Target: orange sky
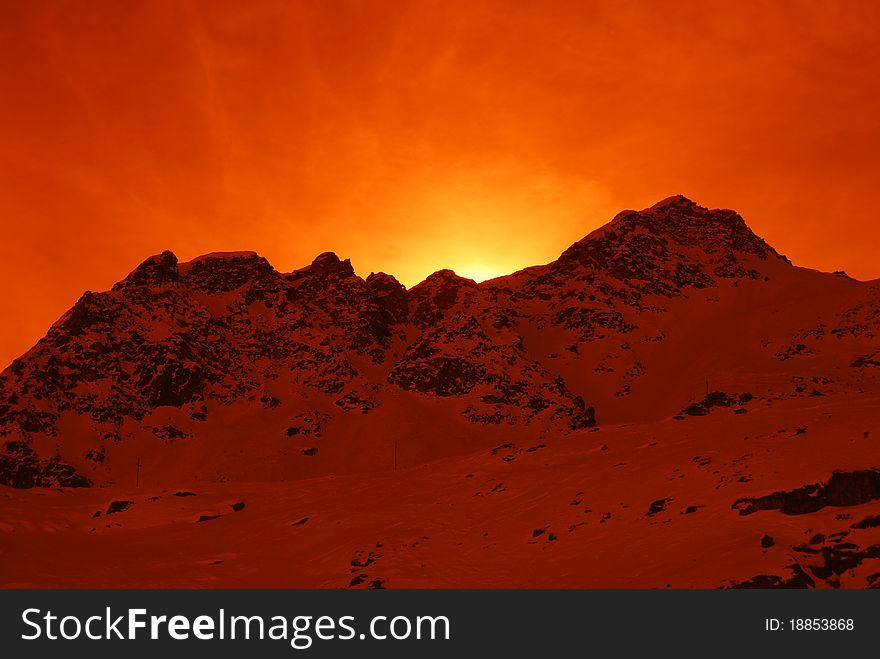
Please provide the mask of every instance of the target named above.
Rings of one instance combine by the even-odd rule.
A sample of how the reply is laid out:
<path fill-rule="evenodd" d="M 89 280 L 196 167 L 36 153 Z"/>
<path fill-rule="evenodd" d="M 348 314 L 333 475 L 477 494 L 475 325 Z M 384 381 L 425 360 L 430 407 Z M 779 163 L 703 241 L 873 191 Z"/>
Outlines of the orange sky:
<path fill-rule="evenodd" d="M 479 279 L 546 261 L 624 208 L 641 208 L 677 192 L 706 205 L 737 208 L 757 232 L 799 264 L 871 278 L 880 277 L 880 226 L 876 217 L 880 143 L 880 2 L 602 2 L 441 0 L 175 2 L 170 0 L 63 2 L 0 2 L 0 219 L 2 223 L 0 363 L 24 352 L 85 289 L 105 290 L 148 255 L 170 247 L 183 260 L 208 251 L 254 249 L 283 271 L 302 266 L 323 250 L 351 258 L 359 275 L 383 269 L 410 285 L 442 266 Z"/>

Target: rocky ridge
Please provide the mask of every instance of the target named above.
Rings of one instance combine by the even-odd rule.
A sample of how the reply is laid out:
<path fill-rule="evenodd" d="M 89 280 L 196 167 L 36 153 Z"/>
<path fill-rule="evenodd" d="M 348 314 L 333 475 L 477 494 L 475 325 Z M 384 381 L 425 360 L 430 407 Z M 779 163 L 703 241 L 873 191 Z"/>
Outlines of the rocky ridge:
<path fill-rule="evenodd" d="M 114 448 L 136 441 L 159 453 L 169 445 L 210 443 L 232 414 L 261 431 L 242 451 L 255 447 L 282 462 L 309 460 L 335 437 L 351 435 L 368 417 L 409 406 L 427 410 L 450 433 L 478 443 L 483 434 L 514 432 L 561 436 L 590 429 L 603 419 L 603 402 L 643 394 L 669 417 L 694 400 L 665 400 L 661 387 L 642 385 L 648 359 L 659 352 L 683 305 L 704 305 L 710 300 L 742 287 L 761 287 L 780 277 L 799 277 L 798 270 L 754 233 L 734 210 L 709 210 L 677 195 L 643 211 L 626 211 L 563 252 L 557 261 L 479 284 L 443 269 L 409 290 L 384 272 L 358 277 L 349 261 L 324 252 L 305 268 L 282 274 L 254 252 L 208 254 L 183 264 L 170 251 L 148 258 L 108 292 L 86 292 L 34 347 L 0 374 L 0 483 L 15 486 L 84 486 L 111 478 Z M 874 288 L 829 274 L 836 285 L 858 292 L 859 305 L 840 310 L 840 339 L 870 339 L 874 333 L 860 319 L 873 324 Z M 768 364 L 799 355 L 797 335 L 783 331 L 775 344 L 766 346 Z M 850 369 L 869 370 L 876 362 L 868 350 L 851 356 L 864 362 Z M 646 346 L 644 359 L 632 345 Z M 292 438 L 310 445 L 284 443 Z"/>

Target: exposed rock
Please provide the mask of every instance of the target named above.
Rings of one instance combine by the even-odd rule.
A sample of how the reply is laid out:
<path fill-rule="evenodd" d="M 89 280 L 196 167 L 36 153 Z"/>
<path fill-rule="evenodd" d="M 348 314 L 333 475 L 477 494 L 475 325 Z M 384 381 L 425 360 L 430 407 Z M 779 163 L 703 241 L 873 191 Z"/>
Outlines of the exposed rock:
<path fill-rule="evenodd" d="M 880 350 L 867 355 L 860 356 L 851 362 L 850 366 L 854 368 L 873 367 L 880 367 Z"/>
<path fill-rule="evenodd" d="M 114 286 L 112 290 L 121 290 L 128 287 L 139 286 L 153 287 L 177 284 L 179 280 L 178 259 L 172 252 L 166 250 L 160 254 L 148 258 L 123 280 Z"/>
<path fill-rule="evenodd" d="M 666 510 L 668 504 L 674 500 L 671 498 L 661 498 L 651 503 L 648 510 L 645 515 L 647 517 L 652 517 Z"/>
<path fill-rule="evenodd" d="M 220 514 L 201 514 L 197 520 L 197 522 L 204 522 L 214 520 L 223 516 Z"/>
<path fill-rule="evenodd" d="M 155 436 L 161 439 L 169 440 L 187 438 L 192 436 L 175 426 L 167 425 L 165 426 L 155 426 L 152 431 Z"/>
<path fill-rule="evenodd" d="M 777 510 L 788 515 L 799 515 L 815 512 L 827 506 L 855 506 L 880 498 L 880 470 L 870 469 L 850 472 L 835 471 L 827 483 L 809 484 L 790 491 L 778 491 L 762 497 L 738 499 L 731 507 L 738 510 L 740 515 L 747 515 L 764 510 Z"/>
<path fill-rule="evenodd" d="M 799 564 L 795 563 L 787 566 L 790 574 L 787 578 L 776 575 L 761 574 L 753 577 L 745 581 L 732 584 L 728 588 L 737 589 L 806 589 L 815 587 L 815 581 L 804 570 Z"/>
<path fill-rule="evenodd" d="M 860 529 L 873 528 L 880 527 L 880 515 L 872 515 L 874 516 L 869 516 L 858 522 L 851 525 L 851 528 L 856 529 Z"/>
<path fill-rule="evenodd" d="M 681 413 L 693 416 L 704 416 L 710 413 L 712 408 L 717 407 L 730 407 L 736 405 L 745 405 L 753 399 L 753 395 L 749 393 L 735 394 L 729 394 L 719 391 L 714 391 L 708 393 L 701 401 L 692 404 L 682 410 Z M 735 410 L 736 414 L 748 411 L 747 410 Z"/>
<path fill-rule="evenodd" d="M 123 512 L 129 509 L 135 503 L 130 500 L 118 500 L 110 503 L 106 512 L 107 515 L 119 513 Z"/>
<path fill-rule="evenodd" d="M 62 463 L 56 459 L 40 460 L 31 455 L 19 457 L 0 455 L 0 484 L 18 488 L 49 487 L 90 487 L 92 483 L 89 479 L 77 472 L 72 466 Z"/>

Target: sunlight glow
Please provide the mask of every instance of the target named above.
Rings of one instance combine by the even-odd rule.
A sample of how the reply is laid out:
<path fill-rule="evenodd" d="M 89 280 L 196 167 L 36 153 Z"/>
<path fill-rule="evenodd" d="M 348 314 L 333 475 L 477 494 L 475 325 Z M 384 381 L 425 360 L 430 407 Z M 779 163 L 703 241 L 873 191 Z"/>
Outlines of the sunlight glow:
<path fill-rule="evenodd" d="M 459 276 L 474 280 L 478 283 L 504 275 L 511 273 L 497 267 L 493 267 L 492 265 L 483 263 L 469 263 L 454 269 Z"/>

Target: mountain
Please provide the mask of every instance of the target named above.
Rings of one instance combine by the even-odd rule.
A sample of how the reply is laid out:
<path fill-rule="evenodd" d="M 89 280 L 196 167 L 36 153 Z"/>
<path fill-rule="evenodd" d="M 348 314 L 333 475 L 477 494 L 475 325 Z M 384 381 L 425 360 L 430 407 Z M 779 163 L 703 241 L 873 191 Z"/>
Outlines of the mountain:
<path fill-rule="evenodd" d="M 184 544 L 192 542 L 189 521 L 228 515 L 240 501 L 224 499 L 232 487 L 267 505 L 259 528 L 275 528 L 277 509 L 321 507 L 351 530 L 371 521 L 358 541 L 371 542 L 401 493 L 415 497 L 403 523 L 440 514 L 442 534 L 474 515 L 478 502 L 491 494 L 493 535 L 513 532 L 496 521 L 517 512 L 537 525 L 522 551 L 590 523 L 619 536 L 589 547 L 610 561 L 637 560 L 629 550 L 666 523 L 674 499 L 682 519 L 717 517 L 698 539 L 663 529 L 658 538 L 681 550 L 628 582 L 574 569 L 583 545 L 534 559 L 507 548 L 509 555 L 544 566 L 531 578 L 500 579 L 490 568 L 481 582 L 449 573 L 421 582 L 402 556 L 391 573 L 399 585 L 556 585 L 663 586 L 671 565 L 692 585 L 722 585 L 721 572 L 746 585 L 806 583 L 786 558 L 768 574 L 744 574 L 754 565 L 736 555 L 715 572 L 681 572 L 682 541 L 701 552 L 716 550 L 726 524 L 748 524 L 832 488 L 829 505 L 873 505 L 875 453 L 870 444 L 880 391 L 880 284 L 797 267 L 754 233 L 735 211 L 706 209 L 680 195 L 641 211 L 625 211 L 564 251 L 556 261 L 478 284 L 444 269 L 408 290 L 388 273 L 357 277 L 350 262 L 327 252 L 302 269 L 282 274 L 254 252 L 208 254 L 183 264 L 169 251 L 147 259 L 108 292 L 86 292 L 34 347 L 0 374 L 0 480 L 13 513 L 1 524 L 13 529 L 36 510 L 62 528 L 79 528 L 110 512 L 141 529 L 173 523 Z M 814 582 L 841 585 L 835 561 L 862 564 L 874 550 L 817 543 Z M 113 492 L 124 494 L 73 522 L 66 503 L 16 492 L 18 488 L 82 488 L 77 506 L 92 507 Z M 138 502 L 146 488 L 159 493 L 181 488 L 171 507 L 151 517 Z M 471 563 L 500 557 L 481 537 L 463 539 Z M 573 519 L 544 507 L 549 496 L 565 498 L 563 510 L 585 509 L 601 520 Z M 293 585 L 340 585 L 329 573 L 311 580 L 304 572 Z M 461 489 L 464 469 L 486 481 L 475 491 Z M 357 491 L 376 503 L 369 512 L 350 499 Z M 253 574 L 222 581 L 251 586 L 262 582 Z M 465 517 L 432 507 L 434 495 Z M 464 565 L 453 551 L 436 565 Z M 328 527 L 321 536 L 327 544 L 342 542 Z M 501 503 L 516 483 L 516 503 Z M 812 443 L 790 447 L 787 434 Z M 185 496 L 192 488 L 217 500 Z M 648 501 L 620 503 L 637 493 Z M 700 476 L 679 483 L 690 470 Z M 620 526 L 637 506 L 638 516 Z"/>

